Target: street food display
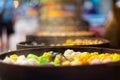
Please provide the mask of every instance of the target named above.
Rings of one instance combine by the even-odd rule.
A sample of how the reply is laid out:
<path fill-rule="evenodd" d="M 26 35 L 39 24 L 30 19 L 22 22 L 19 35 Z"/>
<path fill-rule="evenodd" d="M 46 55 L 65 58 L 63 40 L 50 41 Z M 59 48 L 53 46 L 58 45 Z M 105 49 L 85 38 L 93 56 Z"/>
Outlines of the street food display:
<path fill-rule="evenodd" d="M 103 40 L 95 39 L 89 39 L 85 38 L 87 39 L 78 39 L 72 40 L 74 39 L 68 39 L 63 42 L 64 43 L 59 43 L 55 44 L 54 42 L 49 44 L 48 44 L 44 42 L 31 41 L 30 43 L 29 43 L 26 42 L 24 45 L 28 46 L 26 45 L 37 46 L 69 46 L 82 45 L 95 45 L 104 44 L 104 41 Z"/>
<path fill-rule="evenodd" d="M 63 52 L 65 53 L 55 52 L 53 51 L 45 52 L 41 55 L 40 56 L 33 54 L 28 54 L 27 56 L 23 55 L 12 54 L 12 55 L 4 57 L 6 58 L 1 61 L 9 64 L 27 65 L 36 66 L 70 66 L 85 65 L 91 65 L 102 64 L 114 62 L 120 61 L 120 54 L 118 53 L 101 53 L 101 54 L 98 52 L 85 52 L 75 51 L 71 49 L 68 49 Z"/>
<path fill-rule="evenodd" d="M 61 47 L 59 46 L 63 47 L 67 47 L 72 46 L 73 47 L 77 46 L 82 47 L 98 47 L 109 48 L 109 46 L 110 42 L 108 40 L 101 38 L 74 38 L 76 39 L 72 38 L 65 38 L 67 39 L 63 38 L 62 39 L 60 38 L 43 38 L 41 39 L 36 41 L 36 40 L 29 41 L 21 42 L 17 44 L 17 49 L 22 49 L 31 48 L 35 48 L 50 47 L 58 47 L 56 46 Z"/>
<path fill-rule="evenodd" d="M 0 74 L 1 78 L 5 80 L 28 80 L 44 80 L 69 80 L 74 78 L 76 80 L 97 80 L 101 79 L 110 80 L 120 80 L 120 77 L 115 77 L 119 75 L 120 71 L 119 67 L 120 63 L 120 50 L 104 48 L 80 47 L 45 47 L 43 48 L 25 49 L 7 52 L 1 54 L 0 57 L 0 72 L 3 74 Z M 12 75 L 11 73 L 12 71 Z M 14 74 L 14 78 L 13 76 Z"/>
<path fill-rule="evenodd" d="M 101 40 L 97 39 L 74 39 L 76 40 L 71 39 L 67 39 L 64 43 L 60 44 L 59 43 L 57 44 L 50 44 L 50 46 L 71 46 L 74 45 L 72 46 L 77 45 L 97 45 L 105 43 Z"/>

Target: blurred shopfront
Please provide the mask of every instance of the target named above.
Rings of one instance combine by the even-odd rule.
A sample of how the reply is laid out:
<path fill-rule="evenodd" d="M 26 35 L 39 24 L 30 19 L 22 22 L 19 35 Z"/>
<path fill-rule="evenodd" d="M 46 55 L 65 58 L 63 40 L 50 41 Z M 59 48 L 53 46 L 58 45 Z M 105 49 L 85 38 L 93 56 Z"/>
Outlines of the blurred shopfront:
<path fill-rule="evenodd" d="M 14 0 L 14 5 L 16 9 L 15 14 L 16 12 L 16 16 L 15 19 L 16 19 L 14 27 L 15 33 L 11 36 L 10 43 L 10 49 L 15 49 L 16 45 L 16 43 L 20 42 L 21 41 L 25 41 L 25 39 L 26 35 L 30 34 L 34 34 L 37 31 L 41 24 L 38 23 L 40 23 L 38 18 L 39 12 L 38 12 L 39 10 L 37 9 L 41 9 L 41 2 L 40 4 L 39 0 L 18 0 Z M 79 2 L 77 2 L 78 7 L 77 5 L 77 10 L 78 12 L 77 13 L 78 19 L 82 19 L 81 18 L 88 22 L 90 25 L 90 31 L 95 32 L 98 36 L 102 36 L 103 30 L 104 32 L 104 27 L 106 23 L 107 19 L 108 15 L 107 17 L 109 11 L 111 10 L 111 1 L 109 0 L 75 0 Z M 65 9 L 72 10 L 74 11 L 75 9 L 74 5 L 70 4 L 71 5 L 64 5 Z M 54 16 L 59 16 L 58 14 L 56 15 L 54 13 Z M 41 1 L 48 1 L 46 0 L 40 0 Z M 63 0 L 67 2 L 69 0 Z M 72 0 L 71 0 L 71 1 L 75 2 Z M 68 16 L 68 15 L 69 14 L 65 15 Z M 78 3 L 81 2 L 83 3 Z M 51 0 L 47 0 L 49 1 Z"/>
<path fill-rule="evenodd" d="M 14 30 L 14 32 L 11 36 L 10 34 L 10 38 L 9 42 L 8 40 L 6 29 L 5 30 L 1 30 L 2 32 L 2 36 L 0 38 L 0 50 L 4 51 L 5 49 L 5 51 L 8 50 L 8 45 L 9 47 L 9 49 L 13 49 L 13 45 L 15 49 L 16 46 L 15 46 L 17 42 L 24 40 L 25 40 L 25 34 L 28 34 L 32 32 L 32 29 L 34 32 L 34 29 L 37 24 L 37 18 L 36 20 L 37 16 L 36 18 L 37 12 L 36 7 L 39 7 L 37 6 L 38 2 L 35 2 L 38 0 L 34 1 L 36 0 L 32 1 L 24 0 L 24 2 L 21 0 L 12 0 L 11 4 L 12 6 L 13 4 L 15 9 L 14 12 L 14 28 L 13 26 Z M 2 4 L 2 1 L 0 1 L 0 4 Z M 6 43 L 10 42 L 9 43 L 9 44 Z M 11 1 L 11 0 L 7 0 L 10 1 Z"/>

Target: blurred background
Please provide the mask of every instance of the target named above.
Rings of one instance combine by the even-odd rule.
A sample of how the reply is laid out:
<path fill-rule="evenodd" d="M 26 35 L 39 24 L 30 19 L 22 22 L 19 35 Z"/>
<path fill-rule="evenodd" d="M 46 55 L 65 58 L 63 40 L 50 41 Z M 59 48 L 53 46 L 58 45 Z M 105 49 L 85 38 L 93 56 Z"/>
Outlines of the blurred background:
<path fill-rule="evenodd" d="M 3 0 L 0 0 L 0 9 L 1 13 L 0 17 L 3 16 L 5 16 L 2 22 L 2 20 L 1 19 L 0 28 L 1 32 L 0 41 L 0 49 L 1 51 L 8 50 L 15 50 L 16 48 L 16 44 L 22 41 L 25 41 L 26 39 L 26 35 L 29 35 L 34 34 L 37 32 L 45 32 L 43 31 L 48 30 L 51 32 L 55 31 L 59 32 L 56 30 L 53 30 L 52 26 L 54 29 L 55 29 L 61 26 L 62 26 L 59 30 L 63 30 L 64 27 L 63 26 L 69 26 L 68 31 L 68 32 L 72 30 L 75 25 L 77 25 L 79 28 L 74 28 L 74 31 L 82 30 L 86 30 L 95 33 L 96 37 L 102 37 L 103 35 L 105 26 L 108 20 L 108 13 L 109 15 L 112 9 L 112 0 L 62 0 L 64 1 L 60 0 L 5 0 L 7 2 L 5 4 Z M 5 27 L 9 25 L 11 27 L 8 27 L 13 29 L 14 30 L 8 29 L 7 31 L 7 27 Z M 55 26 L 57 26 L 57 27 L 53 27 Z M 87 26 L 87 28 L 84 27 Z M 63 13 L 64 10 L 64 15 Z"/>

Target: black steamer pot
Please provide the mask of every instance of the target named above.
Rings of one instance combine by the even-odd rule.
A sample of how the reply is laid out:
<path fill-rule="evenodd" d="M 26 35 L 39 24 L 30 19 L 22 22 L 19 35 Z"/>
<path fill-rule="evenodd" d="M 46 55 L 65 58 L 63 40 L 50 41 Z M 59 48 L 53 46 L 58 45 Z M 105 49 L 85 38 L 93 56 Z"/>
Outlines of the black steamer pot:
<path fill-rule="evenodd" d="M 73 40 L 78 39 L 82 40 L 83 39 L 92 40 L 96 40 L 104 42 L 100 44 L 96 44 L 82 45 L 71 45 L 69 46 L 76 47 L 74 46 L 83 47 L 96 47 L 109 48 L 110 44 L 111 43 L 107 40 L 102 38 L 76 38 L 70 37 L 72 38 L 60 38 L 62 39 L 58 38 L 47 38 L 41 39 L 43 38 L 39 39 L 39 42 L 38 40 L 30 41 L 21 42 L 17 44 L 17 49 L 21 49 L 32 48 L 37 48 L 46 47 L 50 47 L 51 43 L 52 44 L 56 45 L 54 44 L 60 44 L 59 46 L 63 46 L 61 44 L 62 44 L 66 42 L 67 39 L 72 39 Z M 65 47 L 67 47 L 66 45 Z"/>
<path fill-rule="evenodd" d="M 48 39 L 48 40 L 52 38 L 52 39 L 56 40 L 56 39 L 60 40 L 58 39 L 63 40 L 61 39 L 65 40 L 63 39 L 73 38 L 71 39 L 80 38 L 92 38 L 96 37 L 95 34 L 90 34 L 92 35 L 87 35 L 75 36 L 76 35 L 72 36 L 46 36 L 32 35 L 27 35 L 26 37 L 26 41 L 37 41 L 41 40 Z"/>
<path fill-rule="evenodd" d="M 90 65 L 72 66 L 67 66 L 65 67 L 61 66 L 57 67 L 53 67 L 33 66 L 26 66 L 16 65 L 8 64 L 0 62 L 0 79 L 3 80 L 120 80 L 120 62 L 116 62 L 104 64 L 94 65 Z M 67 49 L 72 49 L 76 51 L 81 51 L 96 52 L 103 53 L 107 52 L 111 53 L 113 52 L 120 53 L 120 50 L 112 49 L 99 48 L 79 47 L 53 47 L 49 48 L 45 48 L 31 49 L 20 50 L 14 51 L 3 53 L 0 54 L 0 59 L 4 59 L 5 57 L 10 55 L 14 53 L 15 53 L 19 55 L 26 55 L 30 53 L 35 53 L 33 54 L 41 55 L 43 52 L 48 51 L 53 51 L 62 52 L 62 53 Z"/>

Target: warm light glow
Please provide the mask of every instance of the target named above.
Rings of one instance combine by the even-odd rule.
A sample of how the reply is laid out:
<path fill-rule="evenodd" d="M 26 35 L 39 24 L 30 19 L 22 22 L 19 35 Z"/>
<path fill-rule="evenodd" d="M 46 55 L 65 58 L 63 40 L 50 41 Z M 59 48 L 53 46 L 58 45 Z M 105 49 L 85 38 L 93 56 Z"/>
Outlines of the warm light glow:
<path fill-rule="evenodd" d="M 15 8 L 18 8 L 19 5 L 19 1 L 17 0 L 15 0 L 14 3 Z"/>

